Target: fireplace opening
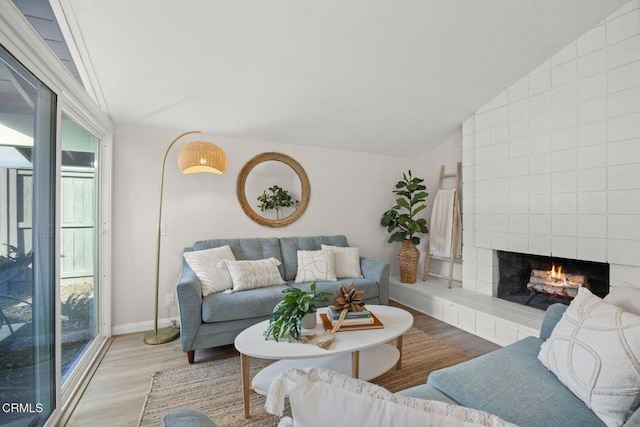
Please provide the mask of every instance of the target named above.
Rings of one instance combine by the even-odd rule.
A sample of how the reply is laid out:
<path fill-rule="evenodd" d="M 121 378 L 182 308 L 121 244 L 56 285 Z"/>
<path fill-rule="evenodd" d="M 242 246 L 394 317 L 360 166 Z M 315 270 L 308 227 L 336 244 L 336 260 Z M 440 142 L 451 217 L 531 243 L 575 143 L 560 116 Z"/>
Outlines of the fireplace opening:
<path fill-rule="evenodd" d="M 500 251 L 496 251 L 499 263 L 499 281 L 496 297 L 544 310 L 551 304 L 558 302 L 568 305 L 575 296 L 579 288 L 583 286 L 599 297 L 605 297 L 609 291 L 609 264 L 579 260 Z"/>

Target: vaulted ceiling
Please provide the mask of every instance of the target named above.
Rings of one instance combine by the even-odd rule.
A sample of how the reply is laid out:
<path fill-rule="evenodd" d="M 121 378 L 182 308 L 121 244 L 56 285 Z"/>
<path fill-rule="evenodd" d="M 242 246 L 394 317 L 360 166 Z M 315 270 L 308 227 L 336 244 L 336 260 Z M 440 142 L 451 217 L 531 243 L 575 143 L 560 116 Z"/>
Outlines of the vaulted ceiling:
<path fill-rule="evenodd" d="M 404 156 L 420 155 L 453 133 L 476 109 L 620 7 L 626 0 L 321 0 L 230 0 L 106 0 L 100 1 L 68 0 L 60 2 L 100 103 L 117 124 L 184 130 L 199 129 L 212 134 Z"/>

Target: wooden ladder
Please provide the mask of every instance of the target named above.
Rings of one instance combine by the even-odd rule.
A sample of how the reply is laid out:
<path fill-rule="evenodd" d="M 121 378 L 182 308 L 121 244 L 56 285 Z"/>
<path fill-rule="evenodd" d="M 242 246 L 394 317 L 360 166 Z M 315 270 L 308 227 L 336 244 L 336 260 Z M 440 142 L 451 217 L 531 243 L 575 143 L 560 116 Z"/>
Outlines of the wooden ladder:
<path fill-rule="evenodd" d="M 439 179 L 438 182 L 438 191 L 443 189 L 443 181 L 447 178 L 455 178 L 456 197 L 454 199 L 453 212 L 453 216 L 450 254 L 450 258 L 431 256 L 429 247 L 428 246 L 425 259 L 423 273 L 423 281 L 426 280 L 427 274 L 438 277 L 448 279 L 448 287 L 451 288 L 453 279 L 453 270 L 456 256 L 455 251 L 456 244 L 459 237 L 458 235 L 460 216 L 459 198 L 461 181 L 461 162 L 457 163 L 455 173 L 445 173 L 445 165 L 441 166 Z M 449 262 L 449 272 L 448 276 L 428 271 L 430 259 Z"/>

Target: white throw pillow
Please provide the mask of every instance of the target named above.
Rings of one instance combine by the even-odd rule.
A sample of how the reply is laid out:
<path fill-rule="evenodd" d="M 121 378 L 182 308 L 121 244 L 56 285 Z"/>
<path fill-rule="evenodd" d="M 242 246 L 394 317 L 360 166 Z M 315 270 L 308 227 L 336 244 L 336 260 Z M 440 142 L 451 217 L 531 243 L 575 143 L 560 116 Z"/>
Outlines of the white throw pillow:
<path fill-rule="evenodd" d="M 268 259 L 258 260 L 226 261 L 227 266 L 233 282 L 233 287 L 231 291 L 227 291 L 227 293 L 277 285 L 282 285 L 286 283 L 281 276 L 278 267 L 281 263 L 278 259 L 273 257 Z"/>
<path fill-rule="evenodd" d="M 490 426 L 494 427 L 511 425 L 498 417 L 482 411 L 438 401 L 406 397 L 394 394 L 379 386 L 343 375 L 330 370 L 314 368 L 289 369 L 278 376 L 271 384 L 267 397 L 265 408 L 271 414 L 282 416 L 285 395 L 289 396 L 293 422 L 296 427 L 321 426 L 401 426 L 405 427 L 444 426 Z"/>
<path fill-rule="evenodd" d="M 183 253 L 184 258 L 189 266 L 194 272 L 200 281 L 203 296 L 233 288 L 232 280 L 227 267 L 224 262 L 230 260 L 235 261 L 235 257 L 229 246 L 220 247 L 197 251 L 187 252 Z"/>
<path fill-rule="evenodd" d="M 622 425 L 640 403 L 640 316 L 629 313 L 616 306 L 607 303 L 583 287 L 571 303 L 554 329 L 549 339 L 542 344 L 538 359 L 549 369 L 607 425 Z"/>
<path fill-rule="evenodd" d="M 336 276 L 338 279 L 347 278 L 357 278 L 362 277 L 360 265 L 360 255 L 359 248 L 351 247 L 343 247 L 326 245 L 322 244 L 321 249 L 326 250 L 326 249 L 334 251 Z"/>
<path fill-rule="evenodd" d="M 627 283 L 623 285 L 611 287 L 608 295 L 604 299 L 605 302 L 615 305 L 630 313 L 640 315 L 640 288 Z"/>
<path fill-rule="evenodd" d="M 305 251 L 297 250 L 297 271 L 295 279 L 295 283 L 299 283 L 317 281 L 336 281 L 335 260 L 334 254 L 332 250 Z"/>

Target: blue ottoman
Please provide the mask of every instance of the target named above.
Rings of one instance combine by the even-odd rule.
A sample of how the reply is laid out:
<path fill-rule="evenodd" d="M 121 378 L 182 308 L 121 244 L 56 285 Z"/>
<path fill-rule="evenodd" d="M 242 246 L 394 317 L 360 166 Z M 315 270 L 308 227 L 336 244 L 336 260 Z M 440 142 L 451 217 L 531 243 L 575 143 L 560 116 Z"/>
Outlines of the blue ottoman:
<path fill-rule="evenodd" d="M 217 424 L 204 414 L 198 411 L 191 409 L 180 409 L 170 413 L 163 417 L 161 424 L 162 427 L 217 427 Z"/>

